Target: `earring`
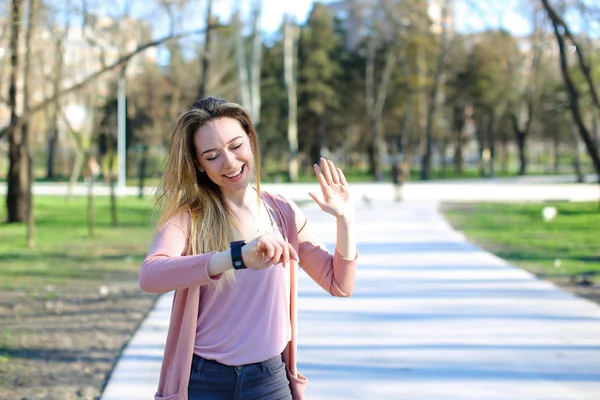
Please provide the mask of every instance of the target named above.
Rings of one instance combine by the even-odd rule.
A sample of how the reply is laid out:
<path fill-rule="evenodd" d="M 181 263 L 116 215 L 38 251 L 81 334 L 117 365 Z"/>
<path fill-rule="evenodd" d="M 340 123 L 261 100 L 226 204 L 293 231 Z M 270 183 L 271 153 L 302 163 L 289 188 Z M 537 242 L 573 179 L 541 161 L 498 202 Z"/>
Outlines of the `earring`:
<path fill-rule="evenodd" d="M 202 169 L 199 169 L 200 174 L 201 173 L 202 173 L 206 172 Z"/>

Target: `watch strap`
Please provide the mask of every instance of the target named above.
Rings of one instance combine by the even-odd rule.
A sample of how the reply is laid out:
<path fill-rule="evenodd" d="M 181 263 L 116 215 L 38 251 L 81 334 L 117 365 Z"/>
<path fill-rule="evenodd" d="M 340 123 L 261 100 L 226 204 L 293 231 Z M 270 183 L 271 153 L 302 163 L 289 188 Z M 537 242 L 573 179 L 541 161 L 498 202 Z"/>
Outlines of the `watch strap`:
<path fill-rule="evenodd" d="M 242 256 L 242 247 L 247 243 L 243 241 L 234 241 L 230 243 L 231 250 L 231 256 L 233 267 L 237 270 L 241 269 L 245 269 L 248 267 L 244 263 Z"/>

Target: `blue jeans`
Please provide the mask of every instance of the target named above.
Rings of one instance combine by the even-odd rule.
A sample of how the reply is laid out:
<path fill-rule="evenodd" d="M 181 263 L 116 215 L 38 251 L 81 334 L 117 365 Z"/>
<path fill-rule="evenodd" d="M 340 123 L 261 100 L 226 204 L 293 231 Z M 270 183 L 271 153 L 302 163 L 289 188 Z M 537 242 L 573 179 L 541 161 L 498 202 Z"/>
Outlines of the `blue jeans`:
<path fill-rule="evenodd" d="M 238 366 L 229 366 L 194 355 L 188 389 L 188 400 L 292 400 L 284 364 L 281 355 L 262 362 Z"/>

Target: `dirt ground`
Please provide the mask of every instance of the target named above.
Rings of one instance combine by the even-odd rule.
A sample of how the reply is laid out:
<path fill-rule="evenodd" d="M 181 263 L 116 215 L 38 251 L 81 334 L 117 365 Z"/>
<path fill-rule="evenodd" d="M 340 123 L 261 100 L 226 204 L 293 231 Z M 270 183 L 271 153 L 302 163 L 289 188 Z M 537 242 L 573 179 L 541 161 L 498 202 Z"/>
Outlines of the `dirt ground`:
<path fill-rule="evenodd" d="M 108 377 L 122 349 L 139 325 L 156 300 L 156 296 L 140 292 L 136 281 L 102 286 L 87 287 L 83 286 L 60 288 L 60 294 L 48 286 L 45 293 L 34 294 L 10 291 L 0 292 L 0 400 L 49 400 L 98 399 Z"/>

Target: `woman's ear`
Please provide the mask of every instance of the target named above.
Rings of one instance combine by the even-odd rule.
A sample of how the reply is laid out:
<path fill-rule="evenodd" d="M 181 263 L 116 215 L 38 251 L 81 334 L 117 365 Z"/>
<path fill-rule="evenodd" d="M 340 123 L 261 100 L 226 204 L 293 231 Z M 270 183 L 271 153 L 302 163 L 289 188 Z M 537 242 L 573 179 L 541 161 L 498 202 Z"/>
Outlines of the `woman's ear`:
<path fill-rule="evenodd" d="M 196 167 L 200 173 L 204 173 L 205 172 L 203 168 L 201 166 L 199 161 L 200 160 L 194 159 L 194 163 L 196 166 Z"/>

